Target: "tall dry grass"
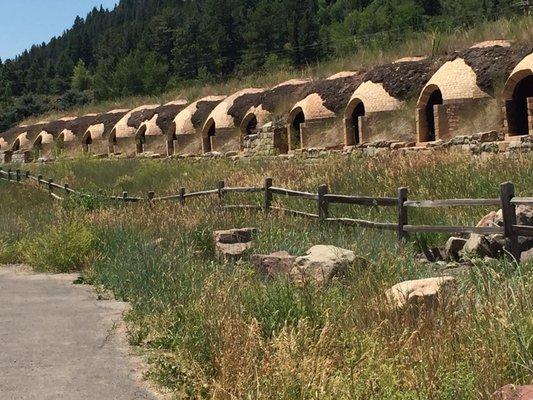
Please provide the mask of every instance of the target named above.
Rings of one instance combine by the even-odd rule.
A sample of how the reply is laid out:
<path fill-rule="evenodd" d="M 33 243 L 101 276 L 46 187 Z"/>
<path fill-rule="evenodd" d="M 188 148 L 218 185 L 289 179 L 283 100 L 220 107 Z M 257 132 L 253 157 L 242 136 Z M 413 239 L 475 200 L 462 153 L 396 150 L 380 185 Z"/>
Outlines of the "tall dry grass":
<path fill-rule="evenodd" d="M 0 183 L 0 190 L 6 194 L 0 218 L 4 240 L 14 245 L 25 243 L 67 254 L 73 250 L 61 241 L 36 240 L 48 237 L 51 227 L 81 221 L 95 239 L 87 253 L 90 260 L 83 272 L 86 280 L 113 291 L 117 297 L 132 302 L 132 311 L 128 316 L 131 342 L 143 350 L 151 366 L 148 376 L 179 398 L 250 399 L 487 399 L 501 384 L 530 382 L 533 375 L 533 265 L 519 265 L 503 260 L 488 262 L 477 260 L 469 272 L 459 278 L 459 294 L 432 315 L 414 322 L 402 314 L 393 313 L 384 306 L 383 292 L 399 281 L 430 276 L 432 271 L 413 262 L 416 240 L 401 246 L 392 233 L 323 224 L 275 213 L 269 215 L 250 211 L 228 212 L 218 209 L 216 199 L 191 199 L 184 206 L 171 202 L 149 205 L 122 206 L 70 204 L 66 208 L 24 187 Z M 116 193 L 124 189 L 135 195 L 154 189 L 158 193 L 173 193 L 183 185 L 193 190 L 214 187 L 218 180 L 225 179 L 229 185 L 260 185 L 264 176 L 272 176 L 276 185 L 309 191 L 326 182 L 334 193 L 393 196 L 398 186 L 409 186 L 412 199 L 468 197 L 497 197 L 499 182 L 513 180 L 520 195 L 533 196 L 533 159 L 530 155 L 516 158 L 497 156 L 484 159 L 448 154 L 431 156 L 331 157 L 310 162 L 301 160 L 257 160 L 235 163 L 223 159 L 205 162 L 129 160 L 101 162 L 71 161 L 48 165 L 33 165 L 34 172 L 93 191 L 99 188 Z M 283 279 L 266 281 L 257 275 L 247 260 L 231 265 L 215 260 L 211 240 L 212 230 L 255 225 L 260 230 L 255 241 L 258 253 L 285 250 L 298 255 L 314 244 L 331 244 L 353 250 L 366 261 L 352 264 L 346 274 L 321 291 L 311 286 L 298 287 Z M 417 223 L 473 224 L 487 209 L 461 208 L 450 210 L 411 213 L 410 218 Z M 393 211 L 341 207 L 332 209 L 334 214 L 394 221 Z M 259 204 L 260 195 L 235 195 L 224 199 L 225 203 L 246 202 Z M 315 206 L 296 200 L 276 199 L 292 207 L 314 210 Z M 439 236 L 425 239 L 442 242 Z M 35 263 L 31 256 L 22 261 Z"/>

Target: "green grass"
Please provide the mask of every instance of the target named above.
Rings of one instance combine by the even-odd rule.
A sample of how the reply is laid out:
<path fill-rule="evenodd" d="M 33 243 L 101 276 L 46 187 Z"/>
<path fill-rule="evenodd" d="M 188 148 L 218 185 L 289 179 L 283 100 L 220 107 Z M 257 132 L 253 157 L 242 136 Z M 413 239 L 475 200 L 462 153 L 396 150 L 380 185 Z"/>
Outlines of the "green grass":
<path fill-rule="evenodd" d="M 399 281 L 429 276 L 432 271 L 413 262 L 417 239 L 401 246 L 393 233 L 344 227 L 274 213 L 221 211 L 215 199 L 191 199 L 184 206 L 174 203 L 114 205 L 57 204 L 33 188 L 0 182 L 3 202 L 0 217 L 0 254 L 4 263 L 14 256 L 3 248 L 24 248 L 15 257 L 40 269 L 63 271 L 80 264 L 85 280 L 113 291 L 117 298 L 131 302 L 132 310 L 127 317 L 131 342 L 143 349 L 150 366 L 148 377 L 172 392 L 175 398 L 256 399 L 488 399 L 497 388 L 508 383 L 529 383 L 533 375 L 533 265 L 517 265 L 504 260 L 488 263 L 481 260 L 459 281 L 459 295 L 431 316 L 412 322 L 404 315 L 393 313 L 384 306 L 383 291 Z M 499 156 L 483 159 L 451 154 L 430 156 L 334 157 L 313 161 L 268 159 L 234 162 L 222 159 L 197 163 L 181 160 L 66 161 L 48 165 L 31 165 L 30 169 L 58 182 L 67 181 L 72 187 L 117 194 L 126 189 L 133 195 L 145 195 L 149 189 L 159 194 L 175 193 L 182 185 L 191 190 L 213 188 L 223 178 L 230 186 L 261 185 L 264 177 L 273 176 L 275 185 L 311 191 L 326 182 L 334 193 L 394 196 L 399 186 L 409 186 L 411 199 L 471 197 L 498 197 L 500 182 L 514 181 L 519 196 L 533 196 L 533 156 L 510 158 Z M 268 281 L 259 278 L 247 260 L 229 265 L 216 261 L 212 248 L 212 230 L 246 226 L 259 227 L 255 250 L 262 252 L 285 250 L 298 255 L 314 244 L 331 244 L 353 250 L 367 261 L 352 264 L 347 274 L 321 291 L 311 286 L 298 287 L 283 279 Z M 469 207 L 439 210 L 414 210 L 409 217 L 416 223 L 474 224 L 489 209 Z M 394 222 L 396 210 L 340 207 L 332 208 L 332 214 Z M 276 202 L 312 212 L 316 206 L 299 200 L 276 198 Z M 230 195 L 224 201 L 261 204 L 259 195 Z M 445 236 L 423 236 L 431 243 L 443 243 Z"/>

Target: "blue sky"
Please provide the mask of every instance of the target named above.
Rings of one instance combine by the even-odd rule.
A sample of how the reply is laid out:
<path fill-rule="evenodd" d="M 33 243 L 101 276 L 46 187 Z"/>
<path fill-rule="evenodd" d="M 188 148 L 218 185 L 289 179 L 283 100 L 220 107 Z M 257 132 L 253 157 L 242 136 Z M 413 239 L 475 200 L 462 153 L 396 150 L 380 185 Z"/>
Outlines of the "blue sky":
<path fill-rule="evenodd" d="M 0 57 L 3 61 L 8 58 L 12 58 L 33 45 L 49 41 L 52 37 L 60 35 L 63 31 L 71 27 L 76 16 L 84 17 L 93 7 L 102 5 L 106 8 L 113 8 L 119 0 L 0 0 Z"/>

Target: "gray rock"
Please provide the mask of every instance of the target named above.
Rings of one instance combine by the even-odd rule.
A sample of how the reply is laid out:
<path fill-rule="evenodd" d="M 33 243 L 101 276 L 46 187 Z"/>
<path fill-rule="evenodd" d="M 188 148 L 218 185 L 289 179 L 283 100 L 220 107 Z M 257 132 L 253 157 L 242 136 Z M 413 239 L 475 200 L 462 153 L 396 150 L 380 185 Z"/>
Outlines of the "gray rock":
<path fill-rule="evenodd" d="M 252 264 L 258 272 L 260 274 L 265 277 L 276 277 L 282 275 L 289 275 L 294 265 L 296 258 L 285 251 L 281 251 L 266 255 L 258 254 L 252 255 L 251 260 Z"/>
<path fill-rule="evenodd" d="M 496 131 L 491 131 L 487 132 L 479 133 L 472 135 L 473 140 L 478 140 L 481 142 L 489 142 L 498 141 L 499 139 L 499 133 Z"/>
<path fill-rule="evenodd" d="M 292 279 L 297 283 L 301 284 L 311 282 L 321 286 L 327 285 L 334 276 L 343 274 L 349 264 L 355 261 L 356 257 L 354 252 L 349 250 L 344 249 L 333 246 L 323 245 L 317 245 L 310 248 L 306 253 L 306 255 L 296 258 L 295 265 L 290 274 Z"/>
<path fill-rule="evenodd" d="M 472 234 L 465 244 L 460 254 L 461 256 L 466 255 L 476 255 L 480 257 L 489 257 L 496 258 L 500 256 L 503 251 L 503 247 L 501 243 L 493 237 L 485 236 L 477 234 Z"/>
<path fill-rule="evenodd" d="M 464 247 L 467 241 L 466 239 L 457 237 L 450 237 L 447 242 L 445 246 L 445 251 L 446 257 L 450 260 L 456 260 L 460 258 L 460 252 Z"/>

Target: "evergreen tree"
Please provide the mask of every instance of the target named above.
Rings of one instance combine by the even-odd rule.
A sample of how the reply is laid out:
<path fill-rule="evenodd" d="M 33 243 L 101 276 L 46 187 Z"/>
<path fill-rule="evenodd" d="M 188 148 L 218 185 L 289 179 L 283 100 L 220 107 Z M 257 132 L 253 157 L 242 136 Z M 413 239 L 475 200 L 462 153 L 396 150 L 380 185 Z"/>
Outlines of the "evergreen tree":
<path fill-rule="evenodd" d="M 84 91 L 89 90 L 92 86 L 92 78 L 83 60 L 79 59 L 74 69 L 71 81 L 71 88 L 80 91 Z"/>
<path fill-rule="evenodd" d="M 362 45 L 393 46 L 400 36 L 396 33 L 429 29 L 450 29 L 469 26 L 486 19 L 494 19 L 520 12 L 514 5 L 514 0 L 208 0 L 123 0 L 112 10 L 95 8 L 84 18 L 78 17 L 65 33 L 45 43 L 33 46 L 12 60 L 0 61 L 0 128 L 15 123 L 26 116 L 51 108 L 60 108 L 91 100 L 93 93 L 96 100 L 110 99 L 116 96 L 159 93 L 170 84 L 179 85 L 181 81 L 190 79 L 213 80 L 281 65 L 296 68 L 323 58 L 344 54 Z"/>

